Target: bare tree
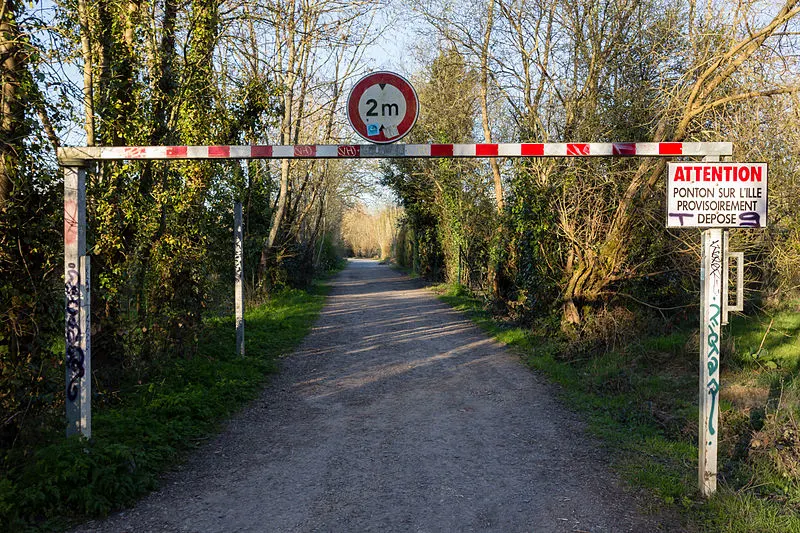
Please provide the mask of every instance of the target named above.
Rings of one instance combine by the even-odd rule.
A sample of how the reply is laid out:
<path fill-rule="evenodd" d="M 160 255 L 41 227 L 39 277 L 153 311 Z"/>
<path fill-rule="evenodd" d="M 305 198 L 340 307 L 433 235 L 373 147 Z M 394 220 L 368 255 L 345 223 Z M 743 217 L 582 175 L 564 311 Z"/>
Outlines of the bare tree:
<path fill-rule="evenodd" d="M 478 4 L 417 2 L 413 4 L 439 34 L 472 58 L 482 76 L 483 102 L 492 94 L 501 94 L 518 140 L 575 142 L 586 141 L 649 140 L 653 141 L 720 140 L 724 123 L 719 111 L 754 99 L 797 93 L 796 58 L 798 1 L 789 0 L 776 7 L 745 1 L 724 5 L 623 0 L 604 1 L 590 0 L 545 2 L 538 0 L 493 0 Z M 639 275 L 640 261 L 629 256 L 640 235 L 635 227 L 645 205 L 650 209 L 664 170 L 663 161 L 642 160 L 638 163 L 551 161 L 516 163 L 515 172 L 535 176 L 555 213 L 559 238 L 565 241 L 549 259 L 561 273 L 564 320 L 573 323 L 581 322 L 581 305 L 601 301 L 616 282 Z M 487 107 L 482 107 L 482 126 L 486 127 Z"/>
<path fill-rule="evenodd" d="M 359 63 L 374 14 L 381 5 L 362 1 L 321 0 L 317 1 L 289 2 L 278 1 L 249 7 L 248 16 L 254 26 L 271 29 L 271 39 L 256 43 L 263 52 L 257 66 L 278 83 L 282 100 L 281 115 L 275 136 L 280 144 L 311 144 L 331 142 L 342 134 L 337 122 L 344 86 L 359 70 Z M 307 217 L 314 216 L 311 227 L 319 228 L 324 210 L 318 208 L 332 192 L 325 177 L 330 176 L 331 163 L 295 162 L 283 159 L 278 170 L 279 180 L 269 233 L 261 257 L 262 269 L 266 268 L 269 257 L 282 242 L 281 231 L 295 236 L 307 222 Z"/>

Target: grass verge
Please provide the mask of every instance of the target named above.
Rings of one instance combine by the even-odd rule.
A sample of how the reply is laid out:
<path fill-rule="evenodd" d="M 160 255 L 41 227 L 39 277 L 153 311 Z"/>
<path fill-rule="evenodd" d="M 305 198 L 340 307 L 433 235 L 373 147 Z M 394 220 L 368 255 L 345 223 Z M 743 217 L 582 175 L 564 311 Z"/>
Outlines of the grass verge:
<path fill-rule="evenodd" d="M 617 470 L 632 485 L 647 489 L 659 500 L 682 511 L 688 530 L 740 533 L 761 532 L 800 532 L 800 431 L 796 422 L 800 409 L 800 382 L 795 383 L 800 355 L 800 315 L 793 309 L 752 318 L 736 317 L 722 335 L 728 339 L 723 347 L 721 435 L 719 449 L 720 486 L 715 496 L 706 501 L 697 491 L 697 378 L 698 366 L 696 330 L 674 330 L 667 334 L 638 337 L 610 350 L 583 352 L 576 356 L 566 341 L 496 320 L 484 306 L 461 287 L 441 285 L 432 288 L 444 302 L 463 312 L 488 333 L 519 352 L 526 363 L 562 386 L 565 402 L 585 415 L 591 432 L 602 439 L 614 459 Z"/>
<path fill-rule="evenodd" d="M 77 520 L 104 515 L 113 510 L 133 503 L 137 498 L 158 487 L 160 475 L 180 461 L 187 451 L 198 445 L 220 422 L 256 396 L 263 386 L 267 375 L 277 369 L 276 359 L 292 350 L 308 333 L 323 304 L 327 287 L 318 285 L 309 292 L 294 290 L 277 295 L 267 303 L 246 313 L 246 357 L 235 354 L 235 330 L 233 317 L 209 320 L 196 357 L 168 362 L 150 383 L 138 385 L 124 395 L 124 399 L 113 407 L 97 409 L 93 417 L 93 439 L 54 437 L 52 442 L 38 448 L 31 454 L 7 458 L 7 464 L 12 465 L 0 482 L 0 529 L 11 531 L 60 529 Z"/>

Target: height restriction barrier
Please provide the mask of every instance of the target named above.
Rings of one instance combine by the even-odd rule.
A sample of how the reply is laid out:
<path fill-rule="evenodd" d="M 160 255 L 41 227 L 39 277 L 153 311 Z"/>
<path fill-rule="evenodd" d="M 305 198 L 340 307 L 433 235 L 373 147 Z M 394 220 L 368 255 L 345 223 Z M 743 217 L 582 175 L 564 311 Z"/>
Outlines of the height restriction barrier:
<path fill-rule="evenodd" d="M 90 262 L 86 252 L 86 167 L 89 162 L 138 160 L 327 159 L 414 158 L 469 158 L 500 157 L 521 158 L 556 157 L 702 157 L 705 163 L 669 163 L 667 227 L 703 227 L 701 275 L 700 408 L 699 477 L 701 491 L 708 496 L 716 489 L 716 460 L 718 431 L 720 327 L 730 311 L 738 308 L 727 305 L 727 292 L 723 293 L 727 280 L 724 227 L 763 227 L 766 223 L 766 164 L 712 163 L 732 154 L 732 144 L 728 142 L 623 142 L 619 143 L 527 143 L 312 145 L 67 147 L 58 148 L 58 162 L 64 173 L 65 314 L 67 435 L 91 436 L 91 379 Z M 237 352 L 244 353 L 244 332 L 242 296 L 242 250 L 241 207 L 234 208 Z M 382 124 L 381 135 L 396 134 L 392 125 Z M 365 114 L 369 115 L 372 95 L 365 93 Z M 737 271 L 740 281 L 743 264 L 739 258 Z"/>

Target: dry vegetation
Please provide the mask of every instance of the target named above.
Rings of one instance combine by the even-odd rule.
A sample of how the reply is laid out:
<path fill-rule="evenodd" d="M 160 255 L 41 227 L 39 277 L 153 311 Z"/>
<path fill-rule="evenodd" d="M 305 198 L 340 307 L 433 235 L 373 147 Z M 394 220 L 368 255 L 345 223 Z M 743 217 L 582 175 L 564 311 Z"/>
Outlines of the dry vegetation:
<path fill-rule="evenodd" d="M 391 258 L 395 253 L 397 234 L 402 214 L 402 209 L 391 206 L 386 206 L 370 210 L 361 203 L 343 213 L 341 226 L 342 238 L 348 254 L 355 257 L 378 258 L 383 260 Z"/>

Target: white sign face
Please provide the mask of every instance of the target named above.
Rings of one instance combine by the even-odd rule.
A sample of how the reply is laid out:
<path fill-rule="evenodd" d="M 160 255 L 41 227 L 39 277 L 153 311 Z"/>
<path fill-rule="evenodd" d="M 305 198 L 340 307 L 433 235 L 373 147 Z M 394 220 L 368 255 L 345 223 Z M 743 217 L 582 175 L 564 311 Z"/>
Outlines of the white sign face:
<path fill-rule="evenodd" d="M 366 76 L 356 83 L 349 96 L 347 104 L 348 119 L 356 132 L 365 139 L 371 142 L 384 144 L 397 141 L 410 131 L 417 119 L 419 108 L 417 95 L 410 83 L 399 75 L 389 72 L 378 72 Z"/>
<path fill-rule="evenodd" d="M 399 89 L 393 85 L 383 84 L 376 84 L 367 88 L 358 100 L 358 111 L 367 127 L 368 137 L 377 136 L 382 128 L 386 137 L 391 139 L 399 135 L 398 126 L 405 115 L 407 107 L 405 98 Z"/>
<path fill-rule="evenodd" d="M 667 189 L 667 227 L 712 227 L 716 228 L 747 227 L 754 228 L 765 227 L 767 222 L 767 163 L 708 163 L 677 162 L 669 163 Z"/>

